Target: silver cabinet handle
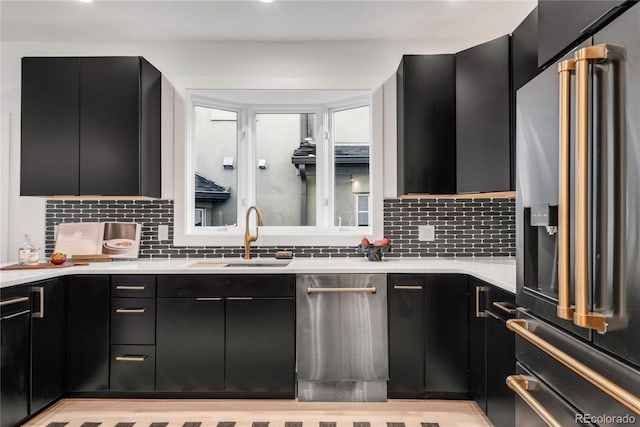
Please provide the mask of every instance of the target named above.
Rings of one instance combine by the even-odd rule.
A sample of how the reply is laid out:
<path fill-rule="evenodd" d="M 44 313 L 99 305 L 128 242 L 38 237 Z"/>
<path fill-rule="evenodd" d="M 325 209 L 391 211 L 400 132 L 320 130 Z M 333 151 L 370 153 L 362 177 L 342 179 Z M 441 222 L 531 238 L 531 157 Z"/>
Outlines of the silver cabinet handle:
<path fill-rule="evenodd" d="M 29 301 L 29 297 L 17 297 L 19 298 L 15 298 L 3 301 L 0 301 L 0 307 L 2 306 L 6 306 L 23 302 Z"/>
<path fill-rule="evenodd" d="M 124 355 L 120 356 L 116 356 L 115 359 L 116 361 L 135 362 L 144 362 L 145 360 L 148 356 L 125 355 Z"/>
<path fill-rule="evenodd" d="M 307 294 L 314 293 L 376 293 L 377 291 L 376 287 L 352 288 L 347 287 L 343 288 L 307 288 Z"/>
<path fill-rule="evenodd" d="M 512 390 L 550 427 L 563 427 L 543 405 L 529 393 L 530 385 L 530 379 L 522 375 L 511 375 L 506 378 L 506 385 Z"/>
<path fill-rule="evenodd" d="M 219 297 L 197 297 L 196 300 L 199 301 L 222 301 L 223 298 Z"/>
<path fill-rule="evenodd" d="M 518 311 L 514 308 L 511 308 L 506 305 L 509 303 L 505 302 L 493 302 L 493 306 L 494 306 L 507 313 L 508 314 L 514 314 Z"/>
<path fill-rule="evenodd" d="M 123 314 L 138 314 L 145 313 L 146 309 L 142 308 L 119 308 L 115 310 L 116 313 Z"/>
<path fill-rule="evenodd" d="M 33 318 L 44 318 L 44 287 L 36 287 L 32 289 L 34 292 L 39 294 L 39 311 L 35 313 L 31 314 Z"/>
<path fill-rule="evenodd" d="M 30 313 L 30 310 L 25 310 L 20 312 L 19 312 L 9 315 L 2 317 L 0 317 L 0 320 L 5 320 L 20 316 L 26 314 Z"/>
<path fill-rule="evenodd" d="M 246 301 L 253 300 L 253 297 L 227 297 L 226 299 L 230 301 Z"/>
<path fill-rule="evenodd" d="M 116 288 L 118 290 L 144 290 L 146 289 L 146 285 L 136 286 L 138 285 L 117 285 Z"/>
<path fill-rule="evenodd" d="M 394 284 L 393 289 L 400 290 L 421 290 L 423 289 L 422 285 L 395 285 Z"/>
<path fill-rule="evenodd" d="M 480 310 L 480 296 L 481 292 L 485 292 L 489 289 L 488 288 L 484 286 L 476 286 L 476 290 L 475 313 L 476 317 L 479 318 L 487 317 L 487 316 L 486 312 Z"/>

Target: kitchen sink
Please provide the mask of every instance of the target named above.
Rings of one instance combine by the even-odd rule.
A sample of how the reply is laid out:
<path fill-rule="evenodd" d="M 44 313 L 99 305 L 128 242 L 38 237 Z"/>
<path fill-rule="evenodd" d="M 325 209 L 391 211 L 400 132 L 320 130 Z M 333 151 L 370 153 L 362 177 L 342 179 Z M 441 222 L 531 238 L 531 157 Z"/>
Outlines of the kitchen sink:
<path fill-rule="evenodd" d="M 239 260 L 235 259 L 233 260 L 219 259 L 221 260 L 200 261 L 196 261 L 189 264 L 188 266 L 198 268 L 212 268 L 235 267 L 286 267 L 291 261 L 290 259 L 282 260 L 272 259 L 266 260 L 262 259 L 250 260 Z"/>

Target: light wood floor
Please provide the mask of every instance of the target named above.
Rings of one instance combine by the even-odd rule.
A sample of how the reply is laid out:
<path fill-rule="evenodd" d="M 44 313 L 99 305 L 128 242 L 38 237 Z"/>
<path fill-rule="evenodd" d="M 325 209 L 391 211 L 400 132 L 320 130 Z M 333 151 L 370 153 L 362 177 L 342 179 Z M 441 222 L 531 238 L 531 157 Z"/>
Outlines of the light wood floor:
<path fill-rule="evenodd" d="M 168 422 L 170 427 L 182 427 L 185 422 L 202 422 L 202 427 L 215 427 L 218 422 L 236 421 L 235 427 L 251 427 L 253 422 L 269 422 L 269 427 L 284 427 L 285 422 L 303 422 L 303 427 L 318 427 L 320 422 L 337 422 L 337 427 L 353 427 L 353 422 L 370 422 L 372 427 L 387 427 L 387 423 L 405 423 L 406 427 L 421 427 L 421 423 L 439 423 L 440 427 L 487 427 L 492 425 L 473 401 L 415 400 L 391 400 L 385 403 L 339 403 L 299 402 L 292 400 L 200 400 L 128 399 L 64 399 L 24 425 L 45 427 L 52 422 L 68 422 L 67 427 L 79 427 L 84 422 L 101 422 L 100 427 L 112 427 L 119 422 L 136 423 L 134 427 L 146 427 L 153 422 Z"/>

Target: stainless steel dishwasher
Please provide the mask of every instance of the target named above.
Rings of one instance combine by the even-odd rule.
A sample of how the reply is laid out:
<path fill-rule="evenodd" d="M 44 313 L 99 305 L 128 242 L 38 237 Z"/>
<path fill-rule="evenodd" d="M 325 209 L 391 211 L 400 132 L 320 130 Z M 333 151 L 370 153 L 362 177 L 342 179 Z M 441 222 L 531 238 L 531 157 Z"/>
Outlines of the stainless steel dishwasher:
<path fill-rule="evenodd" d="M 299 401 L 385 401 L 387 393 L 388 366 L 387 307 L 386 274 L 305 274 L 297 276 L 297 309 L 296 350 Z"/>

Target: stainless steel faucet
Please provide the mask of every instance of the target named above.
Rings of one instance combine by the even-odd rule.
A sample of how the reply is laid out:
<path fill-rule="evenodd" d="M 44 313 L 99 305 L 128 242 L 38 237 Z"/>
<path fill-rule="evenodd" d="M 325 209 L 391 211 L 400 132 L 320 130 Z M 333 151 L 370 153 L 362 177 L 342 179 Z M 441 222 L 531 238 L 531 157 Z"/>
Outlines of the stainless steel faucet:
<path fill-rule="evenodd" d="M 259 209 L 255 206 L 250 206 L 246 212 L 245 235 L 244 259 L 251 259 L 250 248 L 251 242 L 257 241 L 258 237 L 258 226 L 263 226 L 263 221 L 261 213 Z M 249 232 L 249 224 L 250 214 L 253 209 L 256 213 L 257 217 L 256 233 L 255 236 L 251 236 Z"/>

